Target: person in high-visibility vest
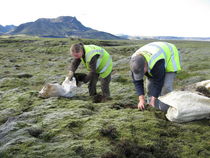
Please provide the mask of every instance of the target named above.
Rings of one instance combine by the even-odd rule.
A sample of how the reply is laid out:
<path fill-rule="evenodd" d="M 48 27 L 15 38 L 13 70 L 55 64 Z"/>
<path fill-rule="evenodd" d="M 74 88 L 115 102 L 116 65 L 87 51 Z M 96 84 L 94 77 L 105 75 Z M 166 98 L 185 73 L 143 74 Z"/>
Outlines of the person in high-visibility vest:
<path fill-rule="evenodd" d="M 135 52 L 132 56 L 130 62 L 131 75 L 136 89 L 139 101 L 138 105 L 138 109 L 145 109 L 146 100 L 145 102 L 144 84 L 144 80 L 143 82 L 144 75 L 147 76 L 146 84 L 147 96 L 147 103 L 152 106 L 165 112 L 166 112 L 169 106 L 159 101 L 158 98 L 159 96 L 164 95 L 172 91 L 173 87 L 174 80 L 177 72 L 181 70 L 180 55 L 175 45 L 170 43 L 164 42 L 154 42 L 147 44 L 142 47 Z"/>
<path fill-rule="evenodd" d="M 81 43 L 77 43 L 79 44 L 73 44 L 70 49 L 70 53 L 73 57 L 74 59 L 71 64 L 68 75 L 69 79 L 71 79 L 81 62 L 82 62 L 89 72 L 87 76 L 85 77 L 84 81 L 85 83 L 89 82 L 88 88 L 89 90 L 89 95 L 91 96 L 95 96 L 97 95 L 96 86 L 99 76 L 101 81 L 102 97 L 102 101 L 105 101 L 110 99 L 110 92 L 109 85 L 111 80 L 112 64 L 112 59 L 109 53 L 104 49 L 98 46 L 94 45 L 85 45 Z"/>

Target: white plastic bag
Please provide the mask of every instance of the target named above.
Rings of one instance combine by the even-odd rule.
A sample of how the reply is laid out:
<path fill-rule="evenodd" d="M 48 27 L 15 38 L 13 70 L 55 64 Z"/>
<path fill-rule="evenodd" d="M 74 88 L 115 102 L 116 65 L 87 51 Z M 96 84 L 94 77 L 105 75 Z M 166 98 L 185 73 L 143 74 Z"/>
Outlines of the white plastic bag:
<path fill-rule="evenodd" d="M 69 81 L 68 77 L 66 77 L 62 84 L 62 86 L 65 92 L 63 92 L 65 93 L 61 95 L 64 97 L 73 97 L 75 94 L 77 88 L 78 88 L 76 84 L 76 80 L 74 76 L 71 81 L 70 79 Z"/>
<path fill-rule="evenodd" d="M 206 118 L 210 118 L 210 98 L 204 96 L 198 95 L 198 94 L 194 92 L 184 91 L 174 91 L 172 92 L 167 94 L 163 96 L 159 97 L 160 101 L 161 101 L 170 106 L 167 112 L 166 116 L 168 120 L 176 122 L 185 122 L 202 119 Z"/>
<path fill-rule="evenodd" d="M 210 90 L 210 80 L 206 80 L 196 83 L 196 88 L 200 87 L 204 87 L 209 90 Z"/>
<path fill-rule="evenodd" d="M 73 97 L 77 92 L 78 88 L 76 84 L 76 80 L 74 76 L 71 81 L 70 79 L 69 81 L 68 77 L 66 77 L 62 84 L 63 85 L 57 84 L 59 83 L 51 84 L 49 83 L 45 85 L 39 93 L 39 96 L 43 98 L 56 97 L 62 96 L 63 97 Z"/>

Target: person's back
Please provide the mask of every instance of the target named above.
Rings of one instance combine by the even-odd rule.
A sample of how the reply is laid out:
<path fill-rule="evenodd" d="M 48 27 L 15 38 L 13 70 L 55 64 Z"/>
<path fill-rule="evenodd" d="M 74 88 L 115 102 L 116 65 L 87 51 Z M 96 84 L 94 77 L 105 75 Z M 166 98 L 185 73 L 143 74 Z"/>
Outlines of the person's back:
<path fill-rule="evenodd" d="M 180 58 L 178 50 L 175 45 L 167 42 L 153 42 L 148 44 L 147 44 L 137 50 L 132 56 L 135 56 L 136 54 L 140 54 L 144 56 L 146 59 L 148 63 L 149 68 L 152 69 L 152 68 L 157 61 L 161 59 L 164 59 L 165 62 L 166 72 L 176 72 L 181 70 L 180 62 Z"/>
<path fill-rule="evenodd" d="M 177 49 L 173 44 L 165 42 L 154 42 L 147 44 L 138 49 L 132 56 L 131 59 L 130 64 L 132 75 L 133 82 L 135 86 L 137 93 L 139 97 L 139 101 L 138 108 L 140 109 L 144 109 L 145 100 L 144 95 L 143 76 L 146 75 L 147 77 L 146 83 L 147 87 L 148 97 L 148 103 L 152 106 L 157 106 L 157 108 L 166 111 L 167 107 L 162 108 L 157 98 L 161 95 L 163 95 L 172 91 L 173 89 L 173 83 L 177 72 L 181 70 L 179 53 Z"/>

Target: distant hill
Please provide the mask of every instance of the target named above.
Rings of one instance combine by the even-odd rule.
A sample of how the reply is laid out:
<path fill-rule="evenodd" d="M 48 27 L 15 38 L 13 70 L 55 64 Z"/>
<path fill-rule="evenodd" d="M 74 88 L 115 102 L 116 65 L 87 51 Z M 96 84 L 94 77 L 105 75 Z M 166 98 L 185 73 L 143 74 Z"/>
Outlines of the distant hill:
<path fill-rule="evenodd" d="M 15 30 L 9 33 L 10 34 L 14 35 L 19 34 L 23 34 L 36 36 L 47 37 L 77 37 L 81 38 L 98 39 L 123 39 L 120 37 L 116 36 L 109 33 L 98 31 L 85 26 L 79 21 L 75 17 L 67 16 L 62 16 L 60 17 L 51 19 L 45 18 L 41 18 L 37 20 L 34 22 L 30 22 L 19 25 Z"/>
<path fill-rule="evenodd" d="M 61 16 L 57 18 L 41 18 L 33 22 L 30 22 L 19 25 L 20 26 L 8 25 L 4 26 L 0 25 L 0 35 L 14 35 L 23 34 L 27 35 L 44 37 L 55 38 L 75 37 L 82 38 L 92 39 L 113 40 L 127 39 L 136 40 L 187 40 L 206 41 L 210 41 L 210 37 L 187 37 L 165 36 L 141 36 L 119 35 L 115 35 L 105 32 L 100 31 L 84 26 L 81 22 L 76 19 L 76 17 L 66 16 Z"/>
<path fill-rule="evenodd" d="M 3 34 L 4 34 L 13 30 L 17 27 L 13 25 L 8 25 L 4 26 L 0 25 L 0 35 Z"/>
<path fill-rule="evenodd" d="M 120 37 L 125 39 L 136 40 L 184 40 L 199 41 L 210 41 L 210 37 L 185 37 L 169 36 L 132 36 L 121 34 L 122 35 L 117 35 Z"/>

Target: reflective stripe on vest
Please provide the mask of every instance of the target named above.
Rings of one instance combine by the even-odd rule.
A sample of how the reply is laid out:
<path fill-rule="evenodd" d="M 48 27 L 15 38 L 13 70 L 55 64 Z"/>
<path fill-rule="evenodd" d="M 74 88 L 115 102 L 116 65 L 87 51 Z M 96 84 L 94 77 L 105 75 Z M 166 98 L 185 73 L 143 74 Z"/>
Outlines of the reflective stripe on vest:
<path fill-rule="evenodd" d="M 154 55 L 149 62 L 149 65 L 151 65 L 151 64 L 154 60 L 155 59 L 162 53 L 164 54 L 164 58 L 167 59 L 167 57 L 166 53 L 162 47 L 154 43 L 148 45 L 153 46 L 160 48 L 158 49 L 161 49 L 156 53 L 158 54 L 154 54 Z M 174 55 L 174 51 L 172 47 L 169 43 L 165 42 L 163 42 L 170 50 L 171 54 L 170 58 L 171 56 L 171 59 L 173 66 L 174 71 L 177 71 L 178 69 L 176 64 Z M 165 67 L 166 69 L 167 64 L 166 62 Z"/>
<path fill-rule="evenodd" d="M 159 48 L 159 51 L 153 55 L 148 64 L 150 67 L 152 65 L 153 61 L 163 53 L 164 57 L 164 59 L 167 59 L 167 57 L 166 53 L 160 46 L 153 43 L 151 44 L 149 44 L 149 46 L 153 46 Z M 166 69 L 166 65 L 165 63 L 165 67 Z"/>
<path fill-rule="evenodd" d="M 93 56 L 98 55 L 99 55 L 99 58 L 97 59 L 96 66 L 96 72 L 99 73 L 102 78 L 103 78 L 109 75 L 112 70 L 112 59 L 111 57 L 104 49 L 94 45 L 85 45 L 85 56 L 86 62 L 85 62 L 82 60 L 88 70 L 89 70 L 89 63 L 91 60 Z"/>
<path fill-rule="evenodd" d="M 97 50 L 93 50 L 87 53 L 86 59 L 89 59 L 90 56 L 94 54 L 99 52 L 100 54 L 100 56 L 97 61 L 96 65 L 96 69 L 98 69 L 98 68 L 101 63 L 101 61 L 104 55 L 104 49 L 99 49 Z M 112 60 L 110 55 L 108 60 L 109 61 L 107 61 L 105 66 L 103 68 L 99 73 L 102 73 L 106 71 L 106 70 L 109 66 Z"/>
<path fill-rule="evenodd" d="M 142 47 L 133 54 L 138 55 L 143 55 L 146 59 L 148 63 L 148 72 L 150 72 L 153 67 L 158 60 L 163 59 L 165 60 L 165 64 L 166 72 L 175 72 L 181 70 L 180 63 L 179 55 L 178 51 L 174 45 L 166 42 L 154 42 L 149 44 L 148 44 Z"/>
<path fill-rule="evenodd" d="M 105 66 L 104 67 L 99 73 L 103 73 L 107 70 L 110 65 L 112 61 L 112 59 L 110 55 L 108 60 L 109 61 L 107 61 Z M 99 66 L 99 65 L 98 64 L 98 66 Z"/>
<path fill-rule="evenodd" d="M 98 53 L 102 53 L 100 55 L 100 60 L 102 57 L 101 56 L 103 56 L 104 52 L 104 50 L 102 49 L 99 49 L 95 50 L 91 50 L 89 53 L 88 51 L 86 55 L 86 59 L 87 59 L 91 58 L 89 57 L 92 56 L 94 54 L 100 52 Z M 86 61 L 87 61 L 88 60 L 86 60 Z"/>
<path fill-rule="evenodd" d="M 174 71 L 178 71 L 177 65 L 175 59 L 174 50 L 170 44 L 165 42 L 163 43 L 166 44 L 172 53 L 171 56 L 172 63 L 173 65 Z"/>

